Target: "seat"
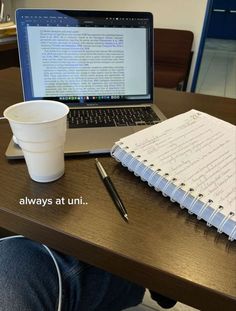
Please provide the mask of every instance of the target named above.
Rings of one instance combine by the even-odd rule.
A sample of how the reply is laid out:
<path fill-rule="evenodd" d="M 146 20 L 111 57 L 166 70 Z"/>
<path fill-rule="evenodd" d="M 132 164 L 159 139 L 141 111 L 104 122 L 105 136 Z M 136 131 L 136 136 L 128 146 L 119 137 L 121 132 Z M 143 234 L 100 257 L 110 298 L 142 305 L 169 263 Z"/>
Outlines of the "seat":
<path fill-rule="evenodd" d="M 3 69 L 10 67 L 18 67 L 20 66 L 19 63 L 18 51 L 16 43 L 9 43 L 7 44 L 2 44 L 0 47 L 0 70 Z"/>
<path fill-rule="evenodd" d="M 155 28 L 154 31 L 154 84 L 156 87 L 173 88 L 184 91 L 186 90 L 193 52 L 192 51 L 192 45 L 194 36 L 192 32 L 187 30 L 166 29 L 162 28 Z"/>

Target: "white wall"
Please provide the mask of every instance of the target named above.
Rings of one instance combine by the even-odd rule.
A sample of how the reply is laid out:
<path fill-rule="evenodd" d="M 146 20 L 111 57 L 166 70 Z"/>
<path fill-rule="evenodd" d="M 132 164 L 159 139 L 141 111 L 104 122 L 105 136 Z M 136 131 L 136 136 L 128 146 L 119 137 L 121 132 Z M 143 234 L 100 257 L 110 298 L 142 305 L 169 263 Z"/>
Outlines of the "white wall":
<path fill-rule="evenodd" d="M 34 8 L 41 8 L 45 7 L 52 8 L 82 9 L 105 10 L 115 10 L 148 11 L 152 12 L 154 16 L 154 26 L 161 28 L 170 28 L 191 30 L 194 34 L 194 40 L 193 47 L 194 53 L 192 63 L 192 67 L 190 73 L 188 89 L 190 88 L 194 69 L 202 30 L 205 13 L 207 2 L 207 0 L 128 0 L 72 0 L 67 0 L 66 2 L 62 0 L 12 0 L 12 5 L 13 11 L 17 8 L 23 7 Z"/>

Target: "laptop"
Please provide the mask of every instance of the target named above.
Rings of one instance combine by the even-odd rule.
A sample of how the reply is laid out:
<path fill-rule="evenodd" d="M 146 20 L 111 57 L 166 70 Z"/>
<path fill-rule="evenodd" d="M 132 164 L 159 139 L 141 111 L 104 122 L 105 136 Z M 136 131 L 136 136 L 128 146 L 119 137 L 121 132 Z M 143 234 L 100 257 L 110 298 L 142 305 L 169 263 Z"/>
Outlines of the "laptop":
<path fill-rule="evenodd" d="M 62 102 L 69 106 L 68 127 L 66 136 L 65 155 L 109 153 L 114 143 L 122 137 L 126 136 L 165 119 L 164 115 L 153 103 L 153 17 L 150 12 L 91 11 L 45 9 L 17 9 L 16 16 L 17 36 L 24 100 L 50 99 Z M 7 158 L 22 158 L 22 151 L 12 139 L 6 151 Z"/>

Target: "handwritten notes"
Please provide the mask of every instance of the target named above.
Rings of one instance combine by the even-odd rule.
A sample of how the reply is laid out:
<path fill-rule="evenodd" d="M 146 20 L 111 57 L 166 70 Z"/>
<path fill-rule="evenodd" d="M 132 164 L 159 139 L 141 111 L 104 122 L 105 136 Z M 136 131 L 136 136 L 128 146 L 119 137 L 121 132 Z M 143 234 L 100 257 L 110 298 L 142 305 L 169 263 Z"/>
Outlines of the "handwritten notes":
<path fill-rule="evenodd" d="M 171 178 L 176 178 L 175 184 L 185 183 L 186 189 L 193 188 L 196 195 L 203 194 L 203 202 L 211 199 L 216 206 L 223 205 L 226 213 L 231 211 L 235 212 L 234 218 L 236 219 L 236 126 L 201 112 L 192 109 L 191 111 L 170 119 L 124 138 L 118 143 L 128 147 L 127 151 L 132 151 L 134 157 L 139 156 L 140 161 L 146 161 L 149 165 L 152 164 L 152 170 L 161 169 L 163 174 L 168 173 Z"/>

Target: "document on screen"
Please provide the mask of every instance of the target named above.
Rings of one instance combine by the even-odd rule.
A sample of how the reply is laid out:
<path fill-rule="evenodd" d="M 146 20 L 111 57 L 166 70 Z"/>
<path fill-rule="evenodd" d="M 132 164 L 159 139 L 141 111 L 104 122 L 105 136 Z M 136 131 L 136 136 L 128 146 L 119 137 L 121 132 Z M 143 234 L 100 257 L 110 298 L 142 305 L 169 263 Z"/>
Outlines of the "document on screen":
<path fill-rule="evenodd" d="M 147 71 L 146 30 L 143 28 L 116 28 L 72 27 L 38 27 L 28 26 L 27 31 L 29 46 L 30 59 L 32 70 L 32 77 L 34 96 L 39 97 L 73 96 L 110 95 L 129 95 L 138 94 L 142 95 L 147 93 Z"/>

